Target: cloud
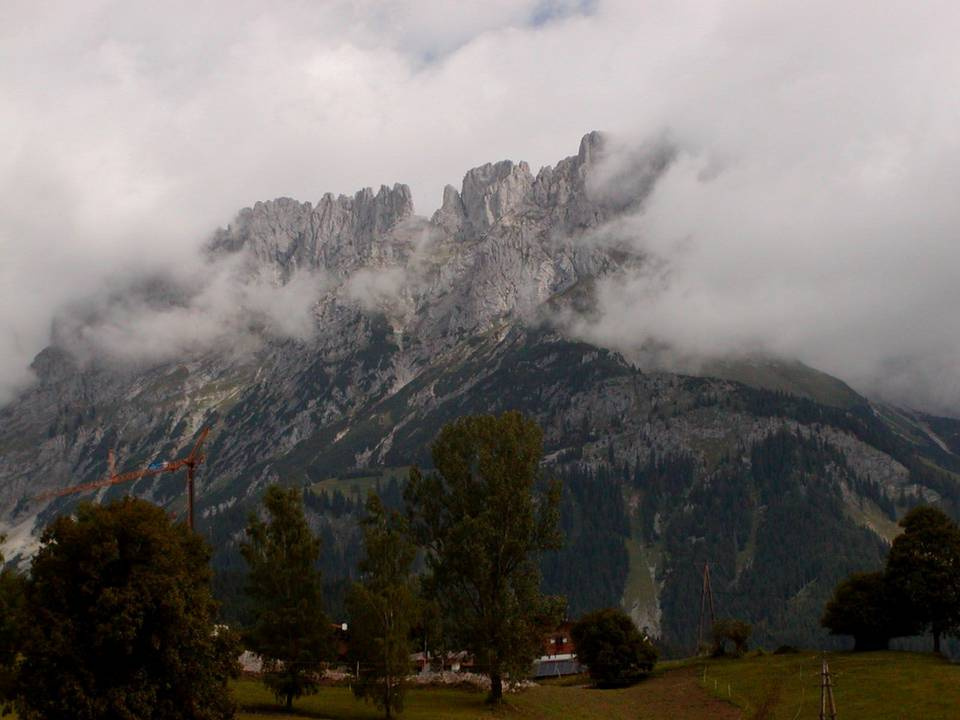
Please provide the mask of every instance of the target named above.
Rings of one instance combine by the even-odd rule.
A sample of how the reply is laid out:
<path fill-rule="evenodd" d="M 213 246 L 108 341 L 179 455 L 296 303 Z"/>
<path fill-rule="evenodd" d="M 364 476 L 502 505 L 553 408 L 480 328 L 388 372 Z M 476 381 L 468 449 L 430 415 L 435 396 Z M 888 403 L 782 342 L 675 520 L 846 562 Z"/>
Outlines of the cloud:
<path fill-rule="evenodd" d="M 49 340 L 51 319 L 82 298 L 103 297 L 132 277 L 147 274 L 175 277 L 190 271 L 199 244 L 243 206 L 280 195 L 315 201 L 320 195 L 399 181 L 410 183 L 420 213 L 439 205 L 442 187 L 476 165 L 502 158 L 526 159 L 535 167 L 571 153 L 581 135 L 592 128 L 612 131 L 628 148 L 667 136 L 679 153 L 640 216 L 621 225 L 626 239 L 662 261 L 656 273 L 603 287 L 608 339 L 620 332 L 634 344 L 659 336 L 690 352 L 740 352 L 747 348 L 794 355 L 868 388 L 937 400 L 943 387 L 957 400 L 957 326 L 948 309 L 957 304 L 954 202 L 960 111 L 956 92 L 960 64 L 954 34 L 960 13 L 955 3 L 691 0 L 503 1 L 476 4 L 425 0 L 309 3 L 173 2 L 157 6 L 101 1 L 81 3 L 8 2 L 0 35 L 0 129 L 9 152 L 0 155 L 0 402 L 26 380 L 29 361 Z M 618 203 L 636 191 L 628 154 L 608 185 Z M 180 326 L 186 308 L 159 316 Z"/>
<path fill-rule="evenodd" d="M 407 274 L 404 268 L 395 266 L 382 268 L 362 268 L 349 277 L 345 285 L 345 293 L 347 298 L 357 301 L 365 309 L 369 311 L 376 311 L 392 304 L 398 298 L 403 286 L 407 281 Z"/>
<path fill-rule="evenodd" d="M 958 102 L 939 85 L 957 80 L 948 36 L 936 29 L 938 15 L 905 13 L 907 6 L 887 5 L 877 18 L 838 10 L 822 28 L 814 7 L 808 12 L 762 12 L 726 18 L 713 42 L 715 65 L 690 96 L 691 111 L 674 114 L 668 137 L 679 152 L 641 212 L 608 228 L 651 258 L 647 272 L 609 279 L 599 287 L 601 317 L 580 330 L 589 339 L 629 351 L 654 347 L 662 358 L 664 345 L 683 359 L 758 353 L 800 359 L 852 382 L 859 389 L 905 404 L 951 413 L 960 412 L 960 320 L 954 310 L 960 298 L 955 271 L 960 254 L 956 240 L 960 219 L 954 191 L 960 176 L 960 134 L 950 118 L 957 119 Z M 809 33 L 775 33 L 778 22 Z"/>
<path fill-rule="evenodd" d="M 173 281 L 167 278 L 145 276 L 117 286 L 109 293 L 92 297 L 68 311 L 61 312 L 54 325 L 56 342 L 83 362 L 91 361 L 134 363 L 161 361 L 215 348 L 236 353 L 257 349 L 264 336 L 307 340 L 315 334 L 317 328 L 314 310 L 321 296 L 332 284 L 323 274 L 300 271 L 281 286 L 271 278 L 251 272 L 243 255 L 239 254 L 199 262 L 197 270 Z"/>

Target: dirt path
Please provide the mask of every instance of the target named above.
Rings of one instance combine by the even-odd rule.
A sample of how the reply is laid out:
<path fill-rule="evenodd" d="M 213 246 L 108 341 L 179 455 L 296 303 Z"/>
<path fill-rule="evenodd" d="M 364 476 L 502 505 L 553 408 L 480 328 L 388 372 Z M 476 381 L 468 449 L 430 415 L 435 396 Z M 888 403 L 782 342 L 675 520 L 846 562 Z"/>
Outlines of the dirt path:
<path fill-rule="evenodd" d="M 653 720 L 662 718 L 674 720 L 692 720 L 701 718 L 714 720 L 739 720 L 742 716 L 742 711 L 734 705 L 715 698 L 700 686 L 698 679 L 699 673 L 696 668 L 686 668 L 666 673 L 645 683 L 638 694 L 638 699 L 644 701 L 645 707 L 636 717 Z"/>
<path fill-rule="evenodd" d="M 733 705 L 713 697 L 699 685 L 697 668 L 682 668 L 644 681 L 630 688 L 614 690 L 545 686 L 522 693 L 509 701 L 514 713 L 519 716 L 536 720 L 601 720 L 742 720 L 741 710 Z"/>

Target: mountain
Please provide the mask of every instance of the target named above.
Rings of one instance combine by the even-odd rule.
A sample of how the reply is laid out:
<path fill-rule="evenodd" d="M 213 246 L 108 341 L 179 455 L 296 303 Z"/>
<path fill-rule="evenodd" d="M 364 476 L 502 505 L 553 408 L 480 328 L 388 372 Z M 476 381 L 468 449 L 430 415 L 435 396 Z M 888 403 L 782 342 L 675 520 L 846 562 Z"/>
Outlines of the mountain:
<path fill-rule="evenodd" d="M 545 471 L 564 480 L 562 523 L 568 545 L 543 561 L 545 588 L 568 595 L 571 614 L 619 603 L 675 652 L 689 651 L 695 640 L 703 562 L 710 562 L 718 612 L 751 620 L 760 643 L 830 643 L 816 623 L 835 582 L 853 570 L 879 567 L 900 515 L 917 502 L 938 502 L 955 515 L 960 507 L 960 422 L 872 403 L 836 379 L 795 362 L 762 358 L 706 361 L 695 375 L 641 368 L 620 354 L 583 342 L 569 329 L 591 318 L 596 285 L 618 274 L 641 271 L 650 260 L 603 229 L 627 213 L 637 213 L 674 156 L 669 144 L 653 144 L 631 164 L 628 179 L 602 172 L 608 151 L 602 134 L 585 135 L 577 154 L 533 175 L 526 163 L 498 162 L 469 170 L 460 189 L 446 187 L 441 208 L 429 219 L 415 215 L 409 189 L 403 184 L 305 203 L 282 197 L 244 210 L 208 242 L 205 267 L 186 282 L 147 277 L 58 322 L 53 341 L 32 363 L 38 381 L 0 411 L 0 519 L 8 536 L 7 557 L 29 555 L 44 524 L 79 501 L 77 495 L 38 502 L 42 492 L 104 477 L 111 447 L 124 470 L 185 453 L 202 427 L 212 428 L 199 478 L 198 530 L 211 539 L 228 618 L 243 615 L 237 596 L 242 568 L 235 544 L 264 487 L 276 482 L 303 487 L 311 520 L 325 538 L 324 571 L 334 603 L 359 559 L 357 516 L 368 488 L 397 505 L 408 466 L 429 466 L 429 443 L 444 423 L 460 415 L 518 409 L 535 417 L 545 431 Z M 87 495 L 100 502 L 130 491 L 183 514 L 183 479 L 164 475 Z M 131 333 L 112 355 L 98 348 L 119 326 Z M 186 326 L 200 328 L 183 343 L 165 342 Z M 178 320 L 167 336 L 156 318 Z"/>

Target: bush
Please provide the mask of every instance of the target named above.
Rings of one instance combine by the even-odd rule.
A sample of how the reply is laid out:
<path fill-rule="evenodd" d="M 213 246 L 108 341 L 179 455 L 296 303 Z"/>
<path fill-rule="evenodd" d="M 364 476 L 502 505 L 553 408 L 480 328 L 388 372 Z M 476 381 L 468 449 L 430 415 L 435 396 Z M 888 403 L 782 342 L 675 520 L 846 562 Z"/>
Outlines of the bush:
<path fill-rule="evenodd" d="M 602 687 L 621 686 L 635 682 L 651 672 L 657 659 L 657 652 L 650 639 L 639 631 L 629 616 L 620 609 L 610 608 L 587 614 L 574 625 L 571 635 L 577 650 L 578 659 L 587 666 L 595 685 Z"/>
<path fill-rule="evenodd" d="M 855 573 L 836 587 L 832 598 L 826 605 L 820 624 L 829 629 L 832 635 L 850 635 L 854 637 L 854 651 L 883 650 L 888 649 L 890 637 L 894 632 L 894 622 L 884 574 L 880 572 L 867 573 Z"/>
<path fill-rule="evenodd" d="M 752 632 L 752 626 L 744 621 L 733 619 L 723 619 L 715 622 L 713 628 L 713 656 L 723 656 L 727 654 L 726 645 L 728 641 L 733 643 L 735 656 L 740 657 L 747 651 L 749 638 Z"/>
<path fill-rule="evenodd" d="M 796 654 L 800 651 L 796 647 L 789 645 L 781 645 L 775 649 L 773 654 L 776 655 L 792 654 Z"/>

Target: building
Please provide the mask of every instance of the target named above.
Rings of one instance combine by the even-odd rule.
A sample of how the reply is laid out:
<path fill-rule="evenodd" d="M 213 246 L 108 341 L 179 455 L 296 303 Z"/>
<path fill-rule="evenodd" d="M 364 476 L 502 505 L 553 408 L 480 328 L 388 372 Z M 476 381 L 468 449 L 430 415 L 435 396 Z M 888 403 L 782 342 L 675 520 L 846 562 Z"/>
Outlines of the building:
<path fill-rule="evenodd" d="M 585 672 L 585 667 L 581 665 L 577 659 L 575 645 L 572 639 L 571 634 L 573 623 L 568 621 L 563 623 L 543 636 L 543 655 L 535 661 L 532 673 L 533 677 L 538 679 L 553 677 L 560 677 Z"/>

